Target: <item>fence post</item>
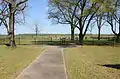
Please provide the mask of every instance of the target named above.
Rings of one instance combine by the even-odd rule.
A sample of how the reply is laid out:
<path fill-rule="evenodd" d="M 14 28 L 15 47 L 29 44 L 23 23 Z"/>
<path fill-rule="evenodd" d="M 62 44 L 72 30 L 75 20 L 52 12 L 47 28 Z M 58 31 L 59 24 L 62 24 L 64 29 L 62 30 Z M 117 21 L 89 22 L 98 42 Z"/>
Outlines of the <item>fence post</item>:
<path fill-rule="evenodd" d="M 51 38 L 51 44 L 52 42 L 52 36 Z"/>
<path fill-rule="evenodd" d="M 113 46 L 114 47 L 115 47 L 116 41 L 116 37 L 114 35 Z"/>
<path fill-rule="evenodd" d="M 19 46 L 20 44 L 20 34 L 19 36 Z"/>

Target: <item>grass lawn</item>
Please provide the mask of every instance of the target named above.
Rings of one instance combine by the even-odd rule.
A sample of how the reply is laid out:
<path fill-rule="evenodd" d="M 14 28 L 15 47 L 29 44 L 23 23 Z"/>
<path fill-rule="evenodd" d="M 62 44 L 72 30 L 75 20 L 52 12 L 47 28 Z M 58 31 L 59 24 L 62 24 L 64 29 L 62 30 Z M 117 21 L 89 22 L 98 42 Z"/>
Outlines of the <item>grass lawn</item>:
<path fill-rule="evenodd" d="M 40 53 L 45 49 L 39 46 L 18 46 L 18 47 L 14 49 L 5 47 L 4 46 L 0 46 L 0 79 L 15 79 L 15 77 L 17 77 L 23 69 L 29 65 L 36 57 L 40 55 Z"/>
<path fill-rule="evenodd" d="M 69 79 L 120 79 L 120 51 L 120 47 L 112 48 L 114 47 L 102 46 L 82 46 L 84 47 L 74 48 L 70 48 L 64 49 L 65 60 L 66 62 L 67 71 Z M 117 69 L 118 67 L 119 69 Z"/>

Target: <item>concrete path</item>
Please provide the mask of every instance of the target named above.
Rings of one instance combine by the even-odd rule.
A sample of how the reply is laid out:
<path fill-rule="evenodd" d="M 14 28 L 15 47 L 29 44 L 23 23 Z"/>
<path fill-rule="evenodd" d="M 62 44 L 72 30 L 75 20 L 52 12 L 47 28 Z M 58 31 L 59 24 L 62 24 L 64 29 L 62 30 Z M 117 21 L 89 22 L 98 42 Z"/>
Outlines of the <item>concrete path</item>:
<path fill-rule="evenodd" d="M 26 67 L 25 71 L 20 74 L 16 79 L 66 79 L 66 77 L 64 65 L 62 53 L 60 48 L 53 46 L 51 47 L 47 47 L 47 50 L 33 63 L 27 68 Z"/>

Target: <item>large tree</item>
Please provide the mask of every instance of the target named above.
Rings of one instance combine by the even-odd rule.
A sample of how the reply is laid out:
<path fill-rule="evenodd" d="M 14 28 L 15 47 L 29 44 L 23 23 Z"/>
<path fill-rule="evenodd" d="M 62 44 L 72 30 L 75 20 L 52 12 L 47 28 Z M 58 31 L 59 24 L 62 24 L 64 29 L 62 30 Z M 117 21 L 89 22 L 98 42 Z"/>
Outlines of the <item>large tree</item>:
<path fill-rule="evenodd" d="M 72 6 L 75 4 L 71 2 L 75 2 L 72 0 L 49 0 L 49 8 L 48 15 L 49 13 L 48 17 L 50 20 L 51 18 L 53 22 L 61 24 L 69 24 L 71 27 L 71 40 L 74 40 L 74 33 L 75 25 L 77 25 L 77 20 L 78 19 L 74 18 L 75 12 L 77 8 L 77 4 L 76 6 Z M 80 2 L 79 0 L 78 3 Z"/>
<path fill-rule="evenodd" d="M 2 12 L 1 23 L 3 23 L 6 27 L 8 33 L 9 43 L 12 47 L 16 47 L 15 40 L 15 32 L 14 34 L 15 26 L 15 21 L 16 17 L 14 17 L 26 8 L 26 2 L 29 0 L 2 0 L 2 2 L 1 6 L 5 6 L 5 9 L 8 9 L 4 12 Z"/>
<path fill-rule="evenodd" d="M 53 18 L 57 19 L 57 21 L 61 23 L 62 22 L 70 24 L 70 25 L 75 27 L 79 29 L 80 33 L 79 34 L 79 40 L 80 44 L 83 44 L 83 39 L 87 31 L 89 25 L 91 21 L 94 16 L 94 15 L 96 12 L 97 8 L 95 3 L 91 3 L 90 0 L 61 0 L 59 1 L 55 0 L 51 0 L 52 3 L 50 4 L 54 5 L 49 8 L 53 7 L 52 8 L 52 11 L 51 9 L 49 14 L 50 14 L 53 16 L 50 18 L 55 19 Z M 84 29 L 84 34 L 83 32 Z"/>
<path fill-rule="evenodd" d="M 83 39 L 86 34 L 87 31 L 90 24 L 90 23 L 94 20 L 92 19 L 97 17 L 97 23 L 99 31 L 99 34 L 98 39 L 100 39 L 100 33 L 101 27 L 104 23 L 102 25 L 102 17 L 104 17 L 104 13 L 109 12 L 113 12 L 114 11 L 113 2 L 115 0 L 81 0 L 80 7 L 80 11 L 76 12 L 79 14 L 75 17 L 79 20 L 79 27 L 78 28 L 80 31 L 79 37 L 81 37 L 79 39 L 80 43 L 83 43 Z M 78 13 L 79 12 L 81 13 Z"/>
<path fill-rule="evenodd" d="M 114 7 L 113 6 L 114 3 L 112 2 L 115 0 L 58 0 L 60 1 L 56 0 L 49 0 L 52 2 L 49 4 L 53 5 L 49 8 L 51 8 L 49 12 L 51 13 L 49 14 L 53 16 L 49 18 L 56 19 L 57 19 L 57 22 L 62 23 L 62 22 L 64 23 L 68 22 L 66 23 L 71 24 L 75 27 L 78 28 L 79 32 L 79 42 L 82 46 L 84 37 L 85 36 L 89 27 L 90 23 L 91 23 L 93 18 L 97 16 L 94 15 L 102 12 L 107 12 L 111 11 L 109 12 L 113 11 Z"/>
<path fill-rule="evenodd" d="M 76 4 L 77 6 L 78 4 L 76 11 L 75 10 L 76 14 L 75 12 L 75 17 L 78 21 L 78 25 L 76 26 L 79 30 L 79 42 L 82 46 L 84 37 L 86 34 L 88 29 L 91 22 L 94 17 L 94 16 L 98 10 L 99 9 L 99 5 L 98 7 L 97 2 L 92 2 L 89 0 L 80 0 L 80 3 Z"/>
<path fill-rule="evenodd" d="M 107 20 L 108 24 L 112 27 L 111 28 L 112 31 L 116 37 L 116 42 L 119 42 L 120 36 L 120 0 L 115 0 L 114 3 L 113 8 L 114 6 L 115 10 L 113 13 L 108 12 L 110 13 L 107 13 Z"/>

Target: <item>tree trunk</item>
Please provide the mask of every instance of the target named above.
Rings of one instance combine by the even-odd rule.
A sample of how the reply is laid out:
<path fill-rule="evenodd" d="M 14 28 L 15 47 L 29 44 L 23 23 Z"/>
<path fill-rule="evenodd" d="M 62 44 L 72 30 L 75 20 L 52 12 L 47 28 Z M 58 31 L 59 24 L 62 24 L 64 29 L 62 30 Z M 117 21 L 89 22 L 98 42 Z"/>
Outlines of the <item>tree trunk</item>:
<path fill-rule="evenodd" d="M 15 20 L 14 13 L 14 9 L 10 3 L 9 6 L 10 11 L 9 24 L 9 35 L 8 33 L 9 37 L 9 43 L 11 46 L 12 47 L 16 47 L 15 39 L 14 30 L 14 24 Z"/>
<path fill-rule="evenodd" d="M 98 28 L 98 40 L 100 40 L 100 36 L 101 32 L 100 33 L 100 28 Z"/>
<path fill-rule="evenodd" d="M 83 45 L 84 41 L 83 42 L 84 38 L 84 35 L 80 33 L 79 36 L 79 44 L 82 45 Z"/>
<path fill-rule="evenodd" d="M 72 24 L 71 27 L 71 41 L 74 41 L 74 28 Z"/>

